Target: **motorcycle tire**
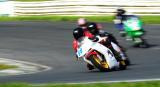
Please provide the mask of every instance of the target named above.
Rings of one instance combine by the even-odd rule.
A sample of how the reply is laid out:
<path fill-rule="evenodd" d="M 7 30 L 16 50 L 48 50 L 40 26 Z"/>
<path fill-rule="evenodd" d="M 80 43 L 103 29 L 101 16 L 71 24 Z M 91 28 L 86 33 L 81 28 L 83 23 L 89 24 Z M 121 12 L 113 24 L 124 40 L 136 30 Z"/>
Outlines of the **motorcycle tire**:
<path fill-rule="evenodd" d="M 140 44 L 141 49 L 142 48 L 149 48 L 149 45 L 146 40 L 142 39 L 143 42 Z"/>
<path fill-rule="evenodd" d="M 149 44 L 147 43 L 145 39 L 141 38 L 138 38 L 142 41 L 133 45 L 135 46 L 133 47 L 140 48 L 149 48 Z"/>
<path fill-rule="evenodd" d="M 119 68 L 121 70 L 125 70 L 127 67 L 126 63 L 124 62 L 126 61 L 120 61 Z"/>
<path fill-rule="evenodd" d="M 131 63 L 129 59 L 128 59 L 124 60 L 124 61 L 127 66 L 130 65 L 131 65 Z"/>
<path fill-rule="evenodd" d="M 109 71 L 109 66 L 106 61 L 102 61 L 96 56 L 98 55 L 91 55 L 90 57 L 90 61 L 91 61 L 93 65 L 101 71 L 104 72 L 105 71 Z"/>

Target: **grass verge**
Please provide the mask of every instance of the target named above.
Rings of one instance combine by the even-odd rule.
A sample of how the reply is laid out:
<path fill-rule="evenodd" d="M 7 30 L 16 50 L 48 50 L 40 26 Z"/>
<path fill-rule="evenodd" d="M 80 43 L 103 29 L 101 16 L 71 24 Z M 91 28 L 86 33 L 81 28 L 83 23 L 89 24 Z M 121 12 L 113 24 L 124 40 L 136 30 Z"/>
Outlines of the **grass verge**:
<path fill-rule="evenodd" d="M 83 17 L 90 21 L 101 22 L 112 22 L 113 20 L 113 16 L 60 16 L 57 15 L 53 16 L 28 16 L 12 17 L 0 17 L 0 21 L 76 21 L 78 18 Z M 159 24 L 160 22 L 160 16 L 140 16 L 140 17 L 143 22 L 149 24 L 147 23 L 154 24 Z"/>
<path fill-rule="evenodd" d="M 15 68 L 19 68 L 17 66 L 13 65 L 1 64 L 0 65 L 0 70 L 10 69 Z"/>
<path fill-rule="evenodd" d="M 160 81 L 149 81 L 145 82 L 134 82 L 130 83 L 128 82 L 114 83 L 101 83 L 87 84 L 54 84 L 40 85 L 36 85 L 25 83 L 8 83 L 0 84 L 0 87 L 160 87 Z"/>

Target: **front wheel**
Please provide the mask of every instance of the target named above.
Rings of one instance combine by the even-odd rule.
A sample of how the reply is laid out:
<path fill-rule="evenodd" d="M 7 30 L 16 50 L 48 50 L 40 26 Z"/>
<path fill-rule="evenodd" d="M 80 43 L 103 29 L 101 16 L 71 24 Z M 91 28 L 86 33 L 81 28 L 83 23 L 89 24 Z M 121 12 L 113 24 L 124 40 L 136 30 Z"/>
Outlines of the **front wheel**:
<path fill-rule="evenodd" d="M 101 71 L 109 71 L 109 66 L 106 61 L 102 61 L 101 59 L 96 56 L 98 55 L 91 55 L 90 57 L 90 61 L 91 61 L 93 65 Z"/>
<path fill-rule="evenodd" d="M 149 45 L 145 39 L 141 38 L 134 38 L 134 43 L 135 41 L 134 47 L 147 48 L 149 47 Z"/>
<path fill-rule="evenodd" d="M 145 39 L 142 39 L 142 43 L 140 45 L 141 48 L 149 48 L 149 45 Z"/>

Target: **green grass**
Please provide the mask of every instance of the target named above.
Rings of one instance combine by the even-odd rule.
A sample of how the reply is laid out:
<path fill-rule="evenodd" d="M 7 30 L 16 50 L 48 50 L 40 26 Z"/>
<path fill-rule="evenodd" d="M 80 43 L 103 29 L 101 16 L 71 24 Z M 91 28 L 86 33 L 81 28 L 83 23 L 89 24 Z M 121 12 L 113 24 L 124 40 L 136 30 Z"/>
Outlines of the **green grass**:
<path fill-rule="evenodd" d="M 130 83 L 126 82 L 116 83 L 101 83 L 87 84 L 52 84 L 40 85 L 36 85 L 25 83 L 4 83 L 2 84 L 1 82 L 0 87 L 160 87 L 160 81 L 150 81 L 148 82 L 134 82 Z"/>
<path fill-rule="evenodd" d="M 158 24 L 160 23 L 160 16 L 143 16 L 139 18 L 143 19 L 141 20 L 145 22 L 143 23 L 147 23 Z"/>
<path fill-rule="evenodd" d="M 0 64 L 0 70 L 8 69 L 17 68 L 17 66 L 13 65 Z"/>
<path fill-rule="evenodd" d="M 3 16 L 5 17 L 0 17 L 0 21 L 75 21 L 79 18 L 81 17 L 88 18 L 86 19 L 90 21 L 103 22 L 108 22 L 106 21 L 111 22 L 113 18 L 112 16 L 60 16 L 54 15 L 56 16 L 28 16 L 14 17 L 7 17 Z"/>
<path fill-rule="evenodd" d="M 0 87 L 35 87 L 31 85 L 32 84 L 22 83 L 2 83 L 1 82 Z"/>
<path fill-rule="evenodd" d="M 5 17 L 0 17 L 0 21 L 73 21 L 75 22 L 78 18 L 83 17 L 90 21 L 101 22 L 112 22 L 113 20 L 113 16 L 61 16 L 56 15 L 52 16 L 28 16 L 12 17 L 7 17 L 3 16 Z M 144 23 L 159 24 L 160 22 L 160 16 L 142 16 L 140 17 L 141 19 Z"/>

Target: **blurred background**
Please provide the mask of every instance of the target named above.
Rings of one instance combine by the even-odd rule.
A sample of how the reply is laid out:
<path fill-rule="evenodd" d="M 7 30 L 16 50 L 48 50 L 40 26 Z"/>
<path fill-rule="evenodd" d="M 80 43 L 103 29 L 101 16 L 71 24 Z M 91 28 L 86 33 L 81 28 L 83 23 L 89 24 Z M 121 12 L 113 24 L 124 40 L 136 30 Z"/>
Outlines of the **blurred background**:
<path fill-rule="evenodd" d="M 138 15 L 160 15 L 160 0 L 11 0 L 0 0 L 0 15 L 3 16 L 18 16 L 37 15 L 110 15 L 114 14 L 116 9 L 120 7 L 124 9 L 130 14 L 130 13 Z"/>

